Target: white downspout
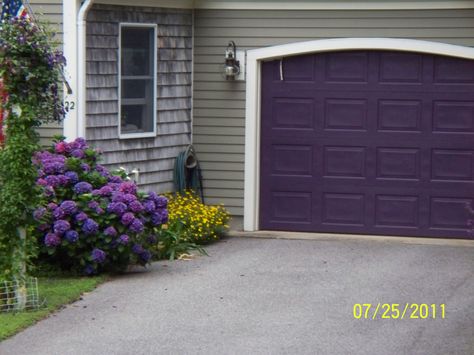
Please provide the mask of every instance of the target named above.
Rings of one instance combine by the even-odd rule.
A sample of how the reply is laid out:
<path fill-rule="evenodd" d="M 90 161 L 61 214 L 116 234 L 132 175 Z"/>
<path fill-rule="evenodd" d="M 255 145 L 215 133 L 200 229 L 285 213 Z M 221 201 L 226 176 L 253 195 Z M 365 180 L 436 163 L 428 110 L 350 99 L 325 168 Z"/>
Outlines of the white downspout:
<path fill-rule="evenodd" d="M 77 137 L 85 137 L 86 131 L 85 127 L 86 117 L 86 20 L 87 14 L 94 1 L 95 0 L 87 0 L 82 4 L 77 17 L 77 66 L 78 70 L 77 93 Z"/>

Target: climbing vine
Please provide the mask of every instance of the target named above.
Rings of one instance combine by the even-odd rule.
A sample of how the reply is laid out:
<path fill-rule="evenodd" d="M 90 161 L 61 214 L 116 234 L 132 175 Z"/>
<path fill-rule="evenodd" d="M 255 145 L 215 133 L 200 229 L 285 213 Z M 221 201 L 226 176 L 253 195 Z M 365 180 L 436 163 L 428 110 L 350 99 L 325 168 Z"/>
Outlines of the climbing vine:
<path fill-rule="evenodd" d="M 3 148 L 0 148 L 0 278 L 9 278 L 21 274 L 21 269 L 31 253 L 29 241 L 22 231 L 26 231 L 31 223 L 31 215 L 39 195 L 35 182 L 38 173 L 32 162 L 32 156 L 39 148 L 39 138 L 35 128 L 46 122 L 59 121 L 64 117 L 64 110 L 60 97 L 59 86 L 62 68 L 65 61 L 62 53 L 52 49 L 51 37 L 42 25 L 22 18 L 8 18 L 1 23 L 0 38 L 0 77 L 3 81 L 3 86 L 8 94 L 8 99 L 2 102 L 2 108 L 7 114 L 3 127 L 6 138 Z"/>

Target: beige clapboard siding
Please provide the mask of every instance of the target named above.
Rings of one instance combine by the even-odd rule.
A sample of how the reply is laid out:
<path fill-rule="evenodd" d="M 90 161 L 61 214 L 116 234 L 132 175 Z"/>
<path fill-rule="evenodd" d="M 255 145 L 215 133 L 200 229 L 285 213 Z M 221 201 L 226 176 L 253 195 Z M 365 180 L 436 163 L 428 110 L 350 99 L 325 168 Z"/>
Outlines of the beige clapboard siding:
<path fill-rule="evenodd" d="M 342 37 L 394 37 L 420 39 L 469 46 L 474 46 L 474 9 L 457 9 L 455 10 L 398 10 L 342 11 L 338 10 L 324 11 L 315 10 L 305 11 L 231 10 L 196 10 L 195 15 L 193 119 L 193 141 L 203 168 L 205 194 L 208 202 L 223 202 L 234 215 L 243 214 L 243 179 L 245 108 L 245 82 L 226 82 L 219 72 L 223 59 L 225 48 L 229 40 L 234 40 L 238 48 L 251 49 L 301 41 Z"/>
<path fill-rule="evenodd" d="M 139 183 L 141 188 L 160 192 L 169 191 L 172 187 L 174 159 L 191 141 L 192 24 L 192 11 L 185 10 L 127 6 L 99 5 L 95 4 L 90 11 L 87 20 L 87 128 L 87 140 L 104 151 L 104 164 L 112 169 L 122 166 L 129 170 L 136 168 L 140 169 Z M 118 43 L 119 23 L 149 23 L 158 25 L 157 47 L 157 138 L 118 139 Z"/>

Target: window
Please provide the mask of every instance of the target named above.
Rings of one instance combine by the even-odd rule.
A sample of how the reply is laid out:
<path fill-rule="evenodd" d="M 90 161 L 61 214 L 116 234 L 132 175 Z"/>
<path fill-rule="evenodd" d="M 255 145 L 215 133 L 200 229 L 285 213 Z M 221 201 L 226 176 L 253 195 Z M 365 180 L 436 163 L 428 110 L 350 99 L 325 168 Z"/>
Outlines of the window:
<path fill-rule="evenodd" d="M 119 62 L 119 115 L 120 119 L 119 128 L 119 138 L 151 137 L 156 135 L 156 25 L 134 24 L 120 24 L 120 31 Z"/>

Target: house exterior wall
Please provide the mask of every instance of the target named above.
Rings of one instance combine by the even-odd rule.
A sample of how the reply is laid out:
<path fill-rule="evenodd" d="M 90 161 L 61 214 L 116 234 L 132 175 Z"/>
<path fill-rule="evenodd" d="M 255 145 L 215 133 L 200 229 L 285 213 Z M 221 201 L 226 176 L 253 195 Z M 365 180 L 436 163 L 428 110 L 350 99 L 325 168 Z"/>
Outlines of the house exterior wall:
<path fill-rule="evenodd" d="M 253 10 L 195 10 L 193 121 L 193 138 L 203 172 L 206 202 L 211 203 L 224 203 L 234 215 L 243 215 L 244 172 L 245 81 L 225 82 L 219 71 L 224 59 L 224 52 L 229 40 L 233 40 L 239 49 L 252 49 L 275 45 L 320 39 L 344 37 L 380 37 L 407 38 L 447 43 L 474 47 L 474 9 L 457 9 L 455 10 L 372 10 L 368 11 L 346 10 L 307 10 L 303 11 Z"/>
<path fill-rule="evenodd" d="M 104 165 L 110 168 L 124 167 L 130 171 L 136 168 L 140 169 L 139 185 L 142 189 L 162 192 L 173 190 L 173 171 L 175 158 L 191 141 L 192 32 L 192 10 L 105 5 L 94 5 L 88 14 L 87 21 L 87 38 L 86 43 L 87 71 L 86 137 L 90 144 L 103 150 Z M 118 110 L 119 106 L 118 95 L 118 43 L 119 25 L 121 23 L 152 23 L 158 25 L 157 80 L 157 136 L 152 138 L 119 139 L 118 130 Z"/>
<path fill-rule="evenodd" d="M 60 49 L 62 45 L 62 0 L 29 0 L 32 9 L 35 13 L 35 17 L 48 24 L 55 33 L 55 41 L 57 41 Z M 38 128 L 38 133 L 39 133 L 42 145 L 47 146 L 51 144 L 51 140 L 53 136 L 62 134 L 62 124 L 54 123 L 48 123 Z"/>

